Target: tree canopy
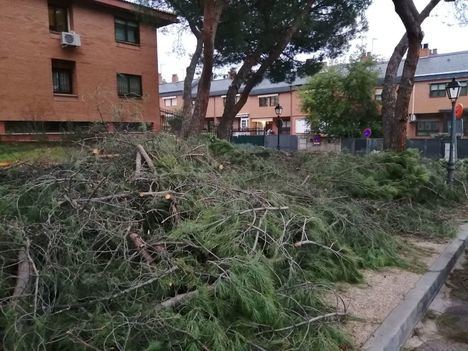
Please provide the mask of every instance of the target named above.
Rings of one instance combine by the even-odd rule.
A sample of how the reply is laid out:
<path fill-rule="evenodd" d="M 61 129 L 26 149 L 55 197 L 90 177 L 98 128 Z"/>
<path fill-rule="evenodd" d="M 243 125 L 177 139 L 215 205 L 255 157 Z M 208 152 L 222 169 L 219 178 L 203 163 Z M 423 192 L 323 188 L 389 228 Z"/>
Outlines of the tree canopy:
<path fill-rule="evenodd" d="M 381 134 L 381 122 L 379 118 L 379 103 L 374 99 L 374 94 L 377 83 L 377 74 L 374 68 L 375 64 L 370 61 L 360 61 L 356 60 L 347 65 L 330 67 L 312 77 L 301 93 L 303 108 L 308 114 L 308 118 L 312 130 L 334 136 L 347 137 L 358 137 L 365 128 L 371 128 L 374 136 Z"/>

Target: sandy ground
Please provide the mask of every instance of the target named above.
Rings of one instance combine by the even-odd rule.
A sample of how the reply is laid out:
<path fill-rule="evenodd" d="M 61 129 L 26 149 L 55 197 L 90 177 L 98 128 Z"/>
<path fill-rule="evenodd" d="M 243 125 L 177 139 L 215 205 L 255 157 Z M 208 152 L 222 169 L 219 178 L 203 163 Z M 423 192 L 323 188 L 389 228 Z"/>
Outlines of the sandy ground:
<path fill-rule="evenodd" d="M 363 273 L 365 283 L 358 285 L 343 284 L 338 287 L 338 299 L 334 296 L 328 296 L 329 303 L 336 303 L 339 310 L 342 311 L 346 305 L 346 310 L 350 317 L 345 325 L 345 330 L 352 338 L 356 347 L 360 349 L 365 342 L 386 317 L 404 298 L 407 293 L 413 288 L 420 277 L 424 274 L 423 269 L 419 268 L 418 273 L 396 268 L 388 268 L 377 271 L 368 270 Z M 447 243 L 422 242 L 414 240 L 408 239 L 408 242 L 418 247 L 418 261 L 427 267 L 431 265 L 444 249 Z"/>

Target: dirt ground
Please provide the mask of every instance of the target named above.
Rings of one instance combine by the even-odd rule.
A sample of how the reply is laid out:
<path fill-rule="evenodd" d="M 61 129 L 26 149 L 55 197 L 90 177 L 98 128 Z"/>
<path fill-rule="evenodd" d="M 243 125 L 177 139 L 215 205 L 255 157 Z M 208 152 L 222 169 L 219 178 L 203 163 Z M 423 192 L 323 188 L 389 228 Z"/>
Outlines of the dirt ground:
<path fill-rule="evenodd" d="M 431 305 L 429 310 L 422 322 L 416 328 L 413 336 L 406 345 L 405 350 L 416 351 L 468 351 L 468 250 L 463 258 L 460 259 L 446 284 Z"/>

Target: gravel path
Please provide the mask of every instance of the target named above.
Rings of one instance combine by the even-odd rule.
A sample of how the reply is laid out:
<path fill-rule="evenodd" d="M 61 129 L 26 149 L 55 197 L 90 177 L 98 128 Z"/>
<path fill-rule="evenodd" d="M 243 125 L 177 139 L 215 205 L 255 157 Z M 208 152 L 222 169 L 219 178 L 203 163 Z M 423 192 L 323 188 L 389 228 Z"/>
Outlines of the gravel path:
<path fill-rule="evenodd" d="M 416 328 L 413 336 L 406 345 L 405 350 L 418 351 L 468 351 L 468 250 L 457 264 L 449 279 L 431 305 L 424 319 Z"/>

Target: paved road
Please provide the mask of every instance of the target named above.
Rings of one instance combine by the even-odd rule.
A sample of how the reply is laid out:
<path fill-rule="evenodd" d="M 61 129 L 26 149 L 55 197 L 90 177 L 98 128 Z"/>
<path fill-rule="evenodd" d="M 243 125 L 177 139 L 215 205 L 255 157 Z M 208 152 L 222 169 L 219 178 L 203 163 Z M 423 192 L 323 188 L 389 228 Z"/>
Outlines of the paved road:
<path fill-rule="evenodd" d="M 431 305 L 424 319 L 415 330 L 414 335 L 408 342 L 404 350 L 421 351 L 468 351 L 468 249 L 463 257 L 460 259 L 451 275 L 439 294 Z"/>

